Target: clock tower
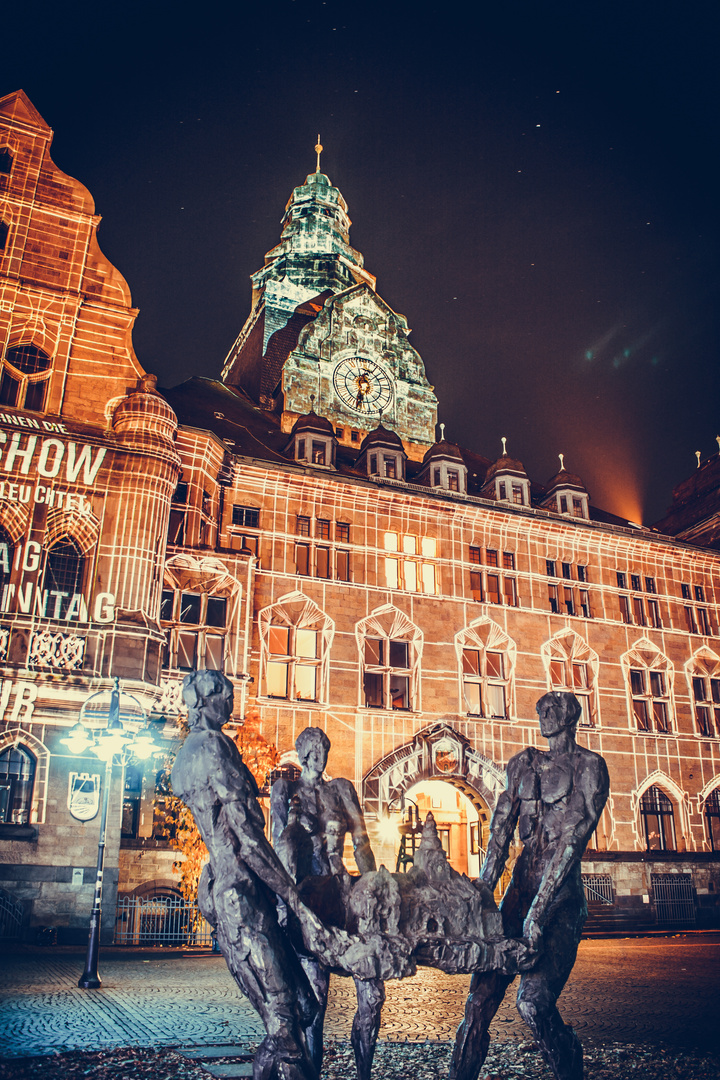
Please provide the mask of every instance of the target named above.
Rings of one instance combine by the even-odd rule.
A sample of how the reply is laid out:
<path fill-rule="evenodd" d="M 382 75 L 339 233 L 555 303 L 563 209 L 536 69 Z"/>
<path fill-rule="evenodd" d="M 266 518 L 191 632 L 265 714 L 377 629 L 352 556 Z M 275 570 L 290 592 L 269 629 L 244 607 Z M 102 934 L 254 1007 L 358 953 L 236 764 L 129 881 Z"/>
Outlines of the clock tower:
<path fill-rule="evenodd" d="M 345 200 L 326 175 L 317 170 L 295 189 L 286 207 L 279 244 L 266 255 L 264 266 L 252 276 L 252 311 L 227 358 L 222 373 L 223 382 L 242 389 L 263 408 L 282 413 L 282 430 L 290 431 L 298 417 L 313 410 L 331 421 L 343 443 L 382 424 L 398 432 L 410 456 L 419 460 L 434 441 L 438 402 L 426 377 L 422 359 L 408 341 L 409 329 L 405 317 L 393 311 L 375 292 L 375 277 L 365 270 L 362 256 L 349 243 L 350 221 Z"/>

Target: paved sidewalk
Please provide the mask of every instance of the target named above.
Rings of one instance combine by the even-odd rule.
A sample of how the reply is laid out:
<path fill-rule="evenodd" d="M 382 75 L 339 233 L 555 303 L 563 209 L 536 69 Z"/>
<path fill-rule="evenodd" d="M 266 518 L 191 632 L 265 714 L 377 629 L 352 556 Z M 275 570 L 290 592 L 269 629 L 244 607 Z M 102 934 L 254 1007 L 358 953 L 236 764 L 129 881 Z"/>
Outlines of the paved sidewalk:
<path fill-rule="evenodd" d="M 98 991 L 83 991 L 76 987 L 84 956 L 72 949 L 30 948 L 4 954 L 0 1010 L 0 1055 L 7 1057 L 44 1054 L 73 1049 L 97 1049 L 121 1046 L 206 1046 L 253 1041 L 262 1037 L 262 1026 L 248 1002 L 240 995 L 220 955 L 195 956 L 103 949 L 99 965 L 104 987 Z M 717 1009 L 720 998 L 720 934 L 688 935 L 673 937 L 582 941 L 576 967 L 559 1004 L 565 1018 L 571 1022 L 584 1042 L 663 1043 L 670 1046 L 720 1049 Z M 415 978 L 388 984 L 380 1038 L 395 1041 L 449 1040 L 461 1019 L 469 979 L 422 968 Z M 351 980 L 333 978 L 326 1027 L 327 1035 L 348 1038 L 354 1009 L 354 988 Z M 492 1026 L 494 1038 L 526 1038 L 528 1033 L 514 1010 L 514 992 L 512 987 Z"/>

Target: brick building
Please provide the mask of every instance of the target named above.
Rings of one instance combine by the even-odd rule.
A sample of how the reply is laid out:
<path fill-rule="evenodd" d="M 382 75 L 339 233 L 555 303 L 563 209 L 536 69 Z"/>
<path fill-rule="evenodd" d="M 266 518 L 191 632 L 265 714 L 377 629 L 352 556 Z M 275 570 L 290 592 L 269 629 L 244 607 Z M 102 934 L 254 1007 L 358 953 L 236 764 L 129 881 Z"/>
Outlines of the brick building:
<path fill-rule="evenodd" d="M 628 923 L 684 918 L 717 923 L 720 876 L 720 666 L 717 552 L 712 549 L 715 457 L 703 467 L 702 508 L 687 484 L 661 531 L 635 525 L 593 507 L 581 479 L 563 467 L 546 483 L 536 483 L 506 451 L 494 460 L 436 437 L 437 401 L 404 319 L 386 304 L 350 241 L 347 205 L 319 170 L 292 192 L 279 240 L 253 278 L 251 310 L 217 380 L 195 378 L 160 395 L 133 355 L 130 336 L 134 313 L 126 285 L 97 249 L 92 199 L 81 185 L 60 173 L 49 159 L 50 131 L 22 92 L 0 100 L 0 216 L 3 221 L 0 414 L 0 552 L 2 560 L 0 792 L 7 791 L 0 831 L 2 895 L 23 906 L 26 921 L 81 928 L 89 910 L 98 820 L 79 822 L 68 811 L 69 774 L 79 768 L 58 740 L 77 719 L 81 702 L 117 674 L 172 737 L 183 674 L 195 667 L 222 668 L 236 685 L 235 721 L 254 711 L 288 771 L 296 767 L 294 738 L 308 723 L 325 728 L 332 742 L 328 772 L 352 778 L 361 796 L 376 855 L 394 869 L 404 823 L 406 855 L 412 855 L 411 817 L 432 807 L 453 866 L 476 874 L 509 756 L 540 740 L 534 702 L 550 688 L 573 689 L 584 707 L 579 739 L 609 762 L 612 795 L 584 863 L 590 899 Z M 116 811 L 108 856 L 121 892 L 151 896 L 174 889 L 173 854 L 153 837 L 153 775 L 131 765 L 124 776 L 123 838 Z"/>

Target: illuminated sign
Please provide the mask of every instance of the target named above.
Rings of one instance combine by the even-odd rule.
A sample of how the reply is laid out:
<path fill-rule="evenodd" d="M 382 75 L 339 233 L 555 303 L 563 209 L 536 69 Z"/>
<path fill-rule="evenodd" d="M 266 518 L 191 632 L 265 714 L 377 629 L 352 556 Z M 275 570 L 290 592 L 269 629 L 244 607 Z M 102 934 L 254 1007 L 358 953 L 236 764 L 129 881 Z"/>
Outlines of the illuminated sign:
<path fill-rule="evenodd" d="M 36 435 L 25 435 L 20 432 L 13 432 L 8 443 L 9 433 L 0 430 L 0 444 L 7 444 L 0 452 L 0 470 L 9 473 L 16 471 L 23 475 L 37 475 L 44 478 L 54 478 L 60 476 L 68 483 L 77 483 L 82 472 L 82 483 L 89 486 L 94 482 L 107 451 L 105 447 L 95 447 L 86 443 L 79 446 L 74 440 L 67 443 L 52 437 L 41 439 Z M 96 452 L 93 459 L 94 448 Z"/>
<path fill-rule="evenodd" d="M 17 682 L 8 679 L 0 681 L 0 720 L 6 720 L 9 725 L 22 721 L 29 722 L 33 714 L 38 693 L 38 687 L 34 683 L 24 682 Z M 10 708 L 11 695 L 14 700 Z"/>

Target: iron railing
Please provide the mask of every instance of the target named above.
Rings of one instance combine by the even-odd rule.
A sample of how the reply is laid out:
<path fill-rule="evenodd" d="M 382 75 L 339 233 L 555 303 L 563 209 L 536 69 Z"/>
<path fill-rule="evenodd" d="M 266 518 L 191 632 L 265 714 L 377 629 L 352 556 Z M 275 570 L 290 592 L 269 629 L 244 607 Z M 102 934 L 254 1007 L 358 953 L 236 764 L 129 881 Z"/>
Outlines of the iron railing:
<path fill-rule="evenodd" d="M 159 896 L 155 897 L 123 897 L 118 899 L 116 912 L 114 944 L 134 946 L 180 946 L 213 947 L 212 928 L 199 911 L 197 903 L 189 903 L 179 896 Z"/>
<path fill-rule="evenodd" d="M 587 902 L 599 902 L 606 905 L 612 906 L 614 902 L 612 879 L 609 875 L 582 875 L 582 880 L 586 896 Z"/>
<path fill-rule="evenodd" d="M 6 941 L 19 940 L 22 935 L 24 909 L 22 903 L 16 900 L 8 893 L 0 888 L 0 940 Z"/>
<path fill-rule="evenodd" d="M 658 923 L 681 923 L 694 924 L 696 920 L 695 891 L 692 880 L 692 875 L 688 873 L 651 874 L 651 887 L 655 904 Z"/>

